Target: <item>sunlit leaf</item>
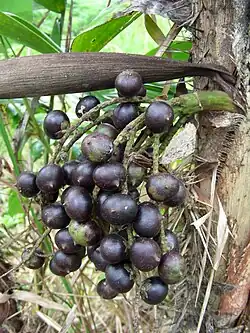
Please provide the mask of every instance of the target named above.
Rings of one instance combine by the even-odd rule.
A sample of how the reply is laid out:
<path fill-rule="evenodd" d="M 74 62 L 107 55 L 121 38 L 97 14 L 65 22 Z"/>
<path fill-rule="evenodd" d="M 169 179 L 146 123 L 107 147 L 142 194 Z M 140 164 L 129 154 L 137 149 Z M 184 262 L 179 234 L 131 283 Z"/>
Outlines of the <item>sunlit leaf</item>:
<path fill-rule="evenodd" d="M 159 45 L 164 41 L 165 37 L 163 33 L 155 21 L 149 15 L 145 15 L 145 26 L 147 31 L 153 40 Z"/>
<path fill-rule="evenodd" d="M 35 2 L 52 11 L 59 13 L 65 12 L 66 0 L 35 0 Z"/>

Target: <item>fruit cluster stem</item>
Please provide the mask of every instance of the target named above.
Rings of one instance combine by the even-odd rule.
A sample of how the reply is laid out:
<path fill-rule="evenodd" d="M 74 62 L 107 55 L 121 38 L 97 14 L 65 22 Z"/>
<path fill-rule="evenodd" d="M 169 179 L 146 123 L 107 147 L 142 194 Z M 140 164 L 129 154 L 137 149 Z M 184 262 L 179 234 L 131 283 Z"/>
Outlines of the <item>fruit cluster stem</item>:
<path fill-rule="evenodd" d="M 159 170 L 159 154 L 160 138 L 160 134 L 155 134 L 154 138 L 153 147 L 153 174 L 157 174 Z"/>

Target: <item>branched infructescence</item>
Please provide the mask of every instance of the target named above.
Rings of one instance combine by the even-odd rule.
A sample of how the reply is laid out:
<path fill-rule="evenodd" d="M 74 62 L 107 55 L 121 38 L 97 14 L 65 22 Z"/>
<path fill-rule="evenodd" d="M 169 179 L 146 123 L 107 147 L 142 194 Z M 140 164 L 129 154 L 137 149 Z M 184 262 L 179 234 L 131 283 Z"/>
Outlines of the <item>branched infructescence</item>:
<path fill-rule="evenodd" d="M 159 164 L 160 156 L 173 136 L 191 115 L 208 110 L 236 112 L 235 104 L 224 92 L 200 92 L 177 97 L 167 102 L 160 97 L 152 100 L 145 96 L 146 91 L 139 74 L 129 70 L 119 74 L 115 82 L 119 97 L 102 103 L 94 96 L 86 96 L 78 102 L 75 111 L 79 120 L 72 125 L 68 116 L 62 111 L 50 111 L 44 120 L 44 131 L 51 139 L 58 140 L 50 163 L 41 168 L 37 174 L 30 172 L 22 172 L 17 181 L 17 188 L 22 195 L 29 198 L 35 197 L 41 206 L 41 219 L 47 230 L 35 244 L 31 252 L 23 253 L 23 263 L 32 270 L 41 267 L 46 257 L 37 249 L 51 229 L 58 229 L 54 241 L 57 247 L 49 263 L 50 270 L 54 275 L 64 276 L 79 269 L 86 253 L 96 269 L 105 272 L 105 278 L 97 284 L 97 293 L 105 299 L 112 299 L 120 293 L 127 293 L 136 285 L 136 294 L 134 323 L 137 328 L 139 314 L 138 297 L 152 305 L 160 304 L 166 298 L 168 291 L 168 284 L 175 284 L 183 278 L 183 259 L 180 255 L 176 236 L 164 227 L 160 206 L 173 207 L 184 205 L 186 197 L 186 188 L 184 183 L 174 175 L 167 172 L 167 167 Z M 74 160 L 69 160 L 70 150 L 81 138 L 81 154 Z M 156 268 L 158 273 L 141 281 L 143 272 L 153 272 Z M 147 195 L 143 200 L 139 193 L 145 188 Z M 105 108 L 113 105 L 114 109 L 105 112 Z"/>

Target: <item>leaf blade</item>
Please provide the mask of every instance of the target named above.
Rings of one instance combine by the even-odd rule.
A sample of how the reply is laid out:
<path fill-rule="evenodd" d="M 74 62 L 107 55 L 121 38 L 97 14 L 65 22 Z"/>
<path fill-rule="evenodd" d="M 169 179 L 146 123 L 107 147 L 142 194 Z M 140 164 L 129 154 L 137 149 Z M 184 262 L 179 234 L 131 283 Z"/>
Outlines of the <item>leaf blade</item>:
<path fill-rule="evenodd" d="M 66 4 L 66 0 L 35 0 L 35 2 L 52 11 L 59 13 L 61 13 L 65 11 Z"/>

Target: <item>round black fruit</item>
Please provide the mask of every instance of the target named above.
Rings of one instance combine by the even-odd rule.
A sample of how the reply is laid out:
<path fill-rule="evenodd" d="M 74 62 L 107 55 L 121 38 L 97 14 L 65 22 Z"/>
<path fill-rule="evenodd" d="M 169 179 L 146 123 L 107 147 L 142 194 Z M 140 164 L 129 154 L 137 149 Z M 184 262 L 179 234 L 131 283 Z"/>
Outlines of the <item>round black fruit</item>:
<path fill-rule="evenodd" d="M 118 131 L 114 126 L 108 123 L 103 123 L 99 125 L 98 126 L 95 131 L 95 132 L 106 135 L 112 140 L 114 140 L 117 136 L 119 132 Z"/>
<path fill-rule="evenodd" d="M 31 252 L 31 249 L 25 249 L 22 254 L 21 256 L 22 260 L 23 261 L 25 266 L 31 269 L 38 269 L 42 267 L 45 261 L 44 254 L 42 250 L 38 248 L 38 249 L 34 250 L 36 251 L 31 255 L 30 259 L 29 257 Z"/>
<path fill-rule="evenodd" d="M 132 199 L 129 195 L 117 193 L 118 194 L 113 194 L 109 196 L 108 197 L 103 203 L 100 208 L 100 213 L 103 219 L 107 222 L 111 224 L 118 225 L 128 224 L 132 223 L 136 216 L 138 209 L 136 201 Z"/>
<path fill-rule="evenodd" d="M 45 206 L 42 208 L 41 217 L 44 224 L 51 229 L 59 229 L 67 227 L 70 221 L 70 219 L 65 210 L 63 205 L 61 203 L 57 202 L 49 205 Z"/>
<path fill-rule="evenodd" d="M 85 248 L 75 243 L 67 228 L 65 228 L 58 231 L 55 236 L 55 242 L 58 248 L 62 251 L 67 254 L 72 254 L 77 253 L 78 255 L 80 251 L 83 255 L 84 257 Z"/>
<path fill-rule="evenodd" d="M 75 243 L 84 246 L 89 246 L 97 244 L 102 240 L 103 234 L 102 229 L 93 221 L 88 221 L 83 224 L 73 220 L 74 221 L 71 221 L 68 228 L 69 232 Z"/>
<path fill-rule="evenodd" d="M 180 180 L 179 182 L 179 189 L 177 193 L 173 196 L 172 197 L 165 200 L 164 203 L 166 205 L 170 207 L 173 207 L 178 206 L 184 203 L 186 196 L 186 189 L 184 185 Z"/>
<path fill-rule="evenodd" d="M 73 186 L 68 186 L 70 187 L 65 188 L 61 195 L 61 202 L 63 205 L 68 192 L 72 187 Z"/>
<path fill-rule="evenodd" d="M 163 101 L 154 101 L 156 102 L 151 103 L 147 109 L 145 113 L 145 123 L 147 127 L 148 128 L 154 133 L 160 133 L 167 132 L 172 125 L 173 123 L 174 118 L 174 114 L 172 109 L 170 105 Z"/>
<path fill-rule="evenodd" d="M 92 176 L 95 169 L 95 165 L 89 161 L 87 160 L 78 165 L 73 171 L 72 174 L 72 180 L 74 185 L 81 186 L 85 187 L 87 190 L 91 192 L 94 188 L 95 184 Z"/>
<path fill-rule="evenodd" d="M 167 284 L 175 284 L 179 282 L 183 279 L 184 275 L 184 270 L 185 266 L 184 259 L 179 253 L 173 250 L 164 254 L 162 257 L 158 268 L 158 272 L 161 279 Z"/>
<path fill-rule="evenodd" d="M 142 81 L 140 74 L 132 70 L 126 70 L 122 72 L 116 77 L 115 83 L 115 87 L 120 95 L 126 97 L 132 97 L 138 95 L 139 92 L 143 84 Z"/>
<path fill-rule="evenodd" d="M 65 183 L 65 184 L 72 185 L 73 183 L 72 178 L 72 174 L 75 169 L 76 169 L 79 164 L 79 162 L 75 160 L 71 160 L 73 161 L 66 162 L 63 166 L 62 168 L 63 168 Z"/>
<path fill-rule="evenodd" d="M 93 173 L 93 179 L 95 183 L 100 189 L 108 191 L 118 191 L 123 185 L 125 181 L 126 177 L 126 173 L 123 164 L 116 162 L 112 162 L 114 163 L 109 163 L 98 166 L 96 168 Z"/>
<path fill-rule="evenodd" d="M 93 262 L 97 270 L 99 270 L 105 272 L 105 270 L 107 266 L 109 263 L 103 258 L 101 254 L 99 245 L 95 245 L 87 248 L 87 254 L 91 262 Z"/>
<path fill-rule="evenodd" d="M 99 282 L 97 285 L 97 291 L 98 295 L 104 299 L 111 299 L 115 298 L 118 294 L 118 292 L 112 289 L 110 285 L 107 283 L 106 279 L 104 279 L 100 281 Z"/>
<path fill-rule="evenodd" d="M 54 257 L 52 257 L 51 261 L 50 259 L 49 267 L 51 272 L 55 275 L 59 276 L 63 276 L 63 277 L 70 273 L 70 272 L 65 270 L 57 265 Z"/>
<path fill-rule="evenodd" d="M 152 270 L 158 266 L 160 262 L 161 258 L 161 250 L 159 246 L 154 240 L 140 237 L 135 240 L 132 245 L 130 251 L 130 258 L 135 267 L 142 271 L 147 272 Z"/>
<path fill-rule="evenodd" d="M 103 258 L 111 264 L 114 264 L 119 263 L 123 261 L 127 258 L 127 252 L 126 241 L 123 237 L 118 234 L 112 234 L 105 236 L 102 240 L 100 246 L 100 251 Z"/>
<path fill-rule="evenodd" d="M 41 191 L 40 196 L 41 194 L 41 201 L 43 206 L 46 205 L 56 202 L 57 199 L 59 195 L 59 191 L 51 193 L 46 193 Z"/>
<path fill-rule="evenodd" d="M 142 85 L 138 93 L 137 92 L 137 96 L 145 97 L 147 92 L 146 93 L 146 89 L 144 85 Z"/>
<path fill-rule="evenodd" d="M 144 179 L 146 174 L 146 169 L 133 162 L 131 162 L 128 167 L 127 172 L 128 180 L 128 184 L 129 188 L 134 189 L 140 185 Z"/>
<path fill-rule="evenodd" d="M 68 273 L 71 272 L 75 271 L 79 269 L 81 265 L 82 258 L 76 254 L 67 254 L 60 250 L 59 249 L 56 253 L 55 251 L 54 258 L 55 264 L 64 271 Z"/>
<path fill-rule="evenodd" d="M 39 189 L 36 184 L 36 176 L 34 173 L 30 172 L 22 172 L 17 179 L 17 185 L 16 183 L 17 188 L 21 195 L 28 198 L 33 197 L 37 195 L 39 191 Z"/>
<path fill-rule="evenodd" d="M 133 120 L 138 116 L 138 108 L 136 104 L 128 103 L 121 103 L 123 104 L 119 104 L 114 110 L 112 119 L 116 128 L 120 130 L 124 128 Z"/>
<path fill-rule="evenodd" d="M 168 286 L 162 281 L 160 277 L 156 276 L 152 276 L 143 281 L 140 290 L 140 295 L 144 302 L 151 305 L 156 305 L 162 302 L 166 297 L 168 293 Z"/>
<path fill-rule="evenodd" d="M 169 229 L 165 229 L 165 245 L 167 252 L 174 250 L 174 251 L 178 252 L 179 250 L 179 244 L 178 239 L 175 233 L 174 233 L 170 230 Z M 159 234 L 155 239 L 160 246 L 161 241 L 160 236 Z"/>
<path fill-rule="evenodd" d="M 43 128 L 44 126 L 44 131 L 49 138 L 57 140 L 62 138 L 66 129 L 70 127 L 70 121 L 66 113 L 59 110 L 53 110 L 55 111 L 50 111 L 45 118 L 44 121 Z"/>
<path fill-rule="evenodd" d="M 106 275 L 106 279 L 111 288 L 120 293 L 125 293 L 132 289 L 134 282 L 131 271 L 129 266 L 125 264 L 120 264 L 110 265 L 112 264 L 108 265 L 107 266 L 105 271 Z"/>
<path fill-rule="evenodd" d="M 112 195 L 112 192 L 104 191 L 100 190 L 98 193 L 97 198 L 96 196 L 95 209 L 96 216 L 97 216 L 102 219 L 101 214 L 101 207 L 104 202 L 108 197 L 108 196 Z"/>
<path fill-rule="evenodd" d="M 76 114 L 78 118 L 82 117 L 82 116 L 93 108 L 97 106 L 101 102 L 94 96 L 90 95 L 83 98 L 80 98 L 79 101 L 76 106 L 75 111 Z M 97 111 L 91 114 L 89 119 L 91 120 L 95 120 L 99 117 L 100 111 Z"/>
<path fill-rule="evenodd" d="M 64 174 L 63 169 L 59 166 L 55 164 L 48 164 L 43 167 L 38 173 L 36 180 L 37 187 L 42 191 L 46 193 L 52 193 L 56 192 L 65 184 L 64 181 Z"/>
<path fill-rule="evenodd" d="M 72 186 L 67 192 L 64 198 L 64 205 L 67 215 L 72 219 L 80 222 L 83 221 L 87 221 L 89 218 L 91 214 L 92 210 L 92 199 L 90 195 L 86 189 L 82 187 L 76 186 Z"/>
<path fill-rule="evenodd" d="M 93 133 L 88 135 L 83 139 L 81 147 L 82 151 L 82 152 L 91 162 L 98 163 L 105 163 L 111 158 L 114 148 L 112 140 L 106 135 L 98 133 Z"/>
<path fill-rule="evenodd" d="M 126 146 L 126 141 L 125 143 L 119 144 L 115 148 L 111 157 L 110 161 L 113 162 L 122 162 L 124 157 L 125 148 Z"/>
<path fill-rule="evenodd" d="M 160 174 L 151 175 L 148 180 L 146 184 L 146 188 L 148 195 L 151 199 L 156 201 L 158 202 L 162 202 L 170 199 L 175 195 L 176 195 L 179 189 L 180 183 L 180 182 L 177 178 L 170 174 L 166 173 L 158 173 Z"/>
<path fill-rule="evenodd" d="M 154 237 L 159 233 L 161 226 L 161 221 L 162 217 L 157 206 L 152 203 L 148 202 L 144 202 L 138 205 L 138 213 L 134 222 L 133 223 L 133 227 L 136 232 L 139 236 L 146 237 Z"/>

